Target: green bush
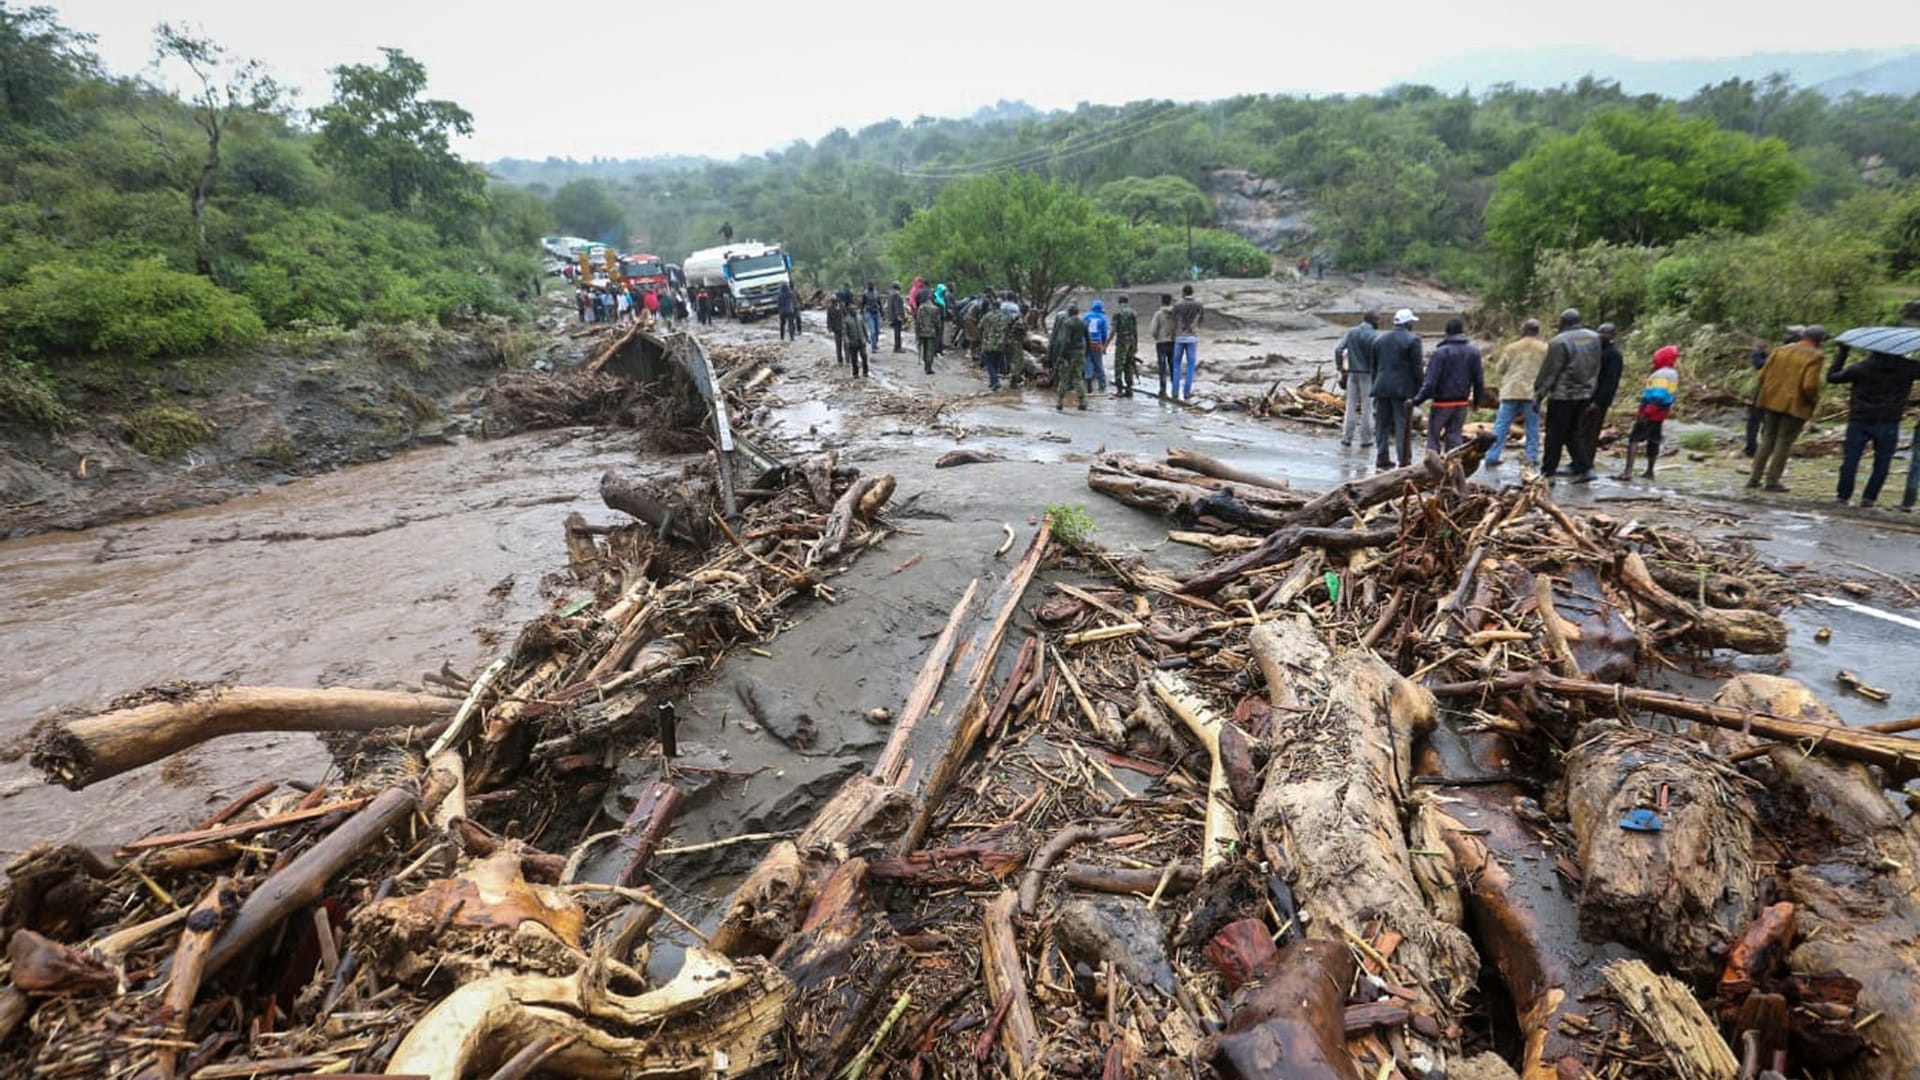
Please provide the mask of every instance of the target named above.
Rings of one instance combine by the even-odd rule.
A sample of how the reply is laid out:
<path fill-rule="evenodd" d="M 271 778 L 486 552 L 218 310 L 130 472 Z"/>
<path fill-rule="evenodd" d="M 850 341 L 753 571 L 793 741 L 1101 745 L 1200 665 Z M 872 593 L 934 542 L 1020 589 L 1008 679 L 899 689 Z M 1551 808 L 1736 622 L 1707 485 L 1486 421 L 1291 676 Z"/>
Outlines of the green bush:
<path fill-rule="evenodd" d="M 1660 249 L 1598 241 L 1579 249 L 1543 252 L 1537 262 L 1535 279 L 1538 298 L 1544 310 L 1578 308 L 1591 326 L 1608 320 L 1625 325 L 1634 321 L 1648 304 L 1653 269 L 1666 253 Z"/>
<path fill-rule="evenodd" d="M 35 353 L 84 352 L 116 354 L 141 359 L 188 356 L 214 349 L 242 347 L 258 341 L 265 329 L 248 300 L 224 291 L 206 279 L 171 269 L 159 258 L 145 258 L 122 264 L 64 261 L 31 267 L 22 283 L 0 292 L 0 327 L 13 347 Z"/>
<path fill-rule="evenodd" d="M 211 437 L 214 432 L 210 424 L 192 411 L 171 405 L 159 404 L 143 409 L 128 417 L 125 426 L 135 448 L 147 456 L 159 459 L 175 458 Z"/>
<path fill-rule="evenodd" d="M 1668 311 L 1682 308 L 1698 322 L 1724 325 L 1748 334 L 1770 339 L 1788 325 L 1822 321 L 1835 329 L 1876 321 L 1886 316 L 1876 288 L 1884 278 L 1878 240 L 1827 218 L 1798 214 L 1778 227 L 1756 235 L 1717 233 L 1687 238 L 1673 249 L 1678 265 L 1660 274 Z"/>
<path fill-rule="evenodd" d="M 0 358 L 0 420 L 12 420 L 50 431 L 60 430 L 71 425 L 75 418 L 73 412 L 63 402 L 42 370 L 27 364 Z"/>
<path fill-rule="evenodd" d="M 1095 524 L 1082 504 L 1050 504 L 1044 512 L 1051 526 L 1051 536 L 1069 546 L 1078 546 L 1088 542 L 1097 530 Z"/>
<path fill-rule="evenodd" d="M 1186 280 L 1190 266 L 1198 266 L 1201 277 L 1266 277 L 1272 273 L 1272 259 L 1270 255 L 1238 235 L 1214 229 L 1194 229 L 1192 239 L 1192 260 L 1190 264 L 1185 232 L 1181 229 L 1149 225 L 1136 230 L 1135 253 L 1124 269 L 1127 280 L 1138 282 Z"/>
<path fill-rule="evenodd" d="M 1683 436 L 1680 441 L 1680 445 L 1686 450 L 1703 453 L 1713 451 L 1717 443 L 1717 436 L 1713 431 L 1704 429 L 1690 432 Z"/>

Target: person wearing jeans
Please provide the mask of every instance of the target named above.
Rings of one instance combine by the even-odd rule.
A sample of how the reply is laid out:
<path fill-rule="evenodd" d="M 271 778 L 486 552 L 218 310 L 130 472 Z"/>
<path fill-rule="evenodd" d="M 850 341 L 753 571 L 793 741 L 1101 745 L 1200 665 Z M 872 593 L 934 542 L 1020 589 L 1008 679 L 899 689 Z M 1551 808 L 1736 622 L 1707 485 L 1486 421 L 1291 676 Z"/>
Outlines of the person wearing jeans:
<path fill-rule="evenodd" d="M 1911 512 L 1920 498 L 1920 423 L 1916 423 L 1910 458 L 1909 470 L 1901 506 L 1901 510 Z"/>
<path fill-rule="evenodd" d="M 1192 284 L 1182 285 L 1182 299 L 1171 309 L 1174 328 L 1174 397 L 1190 401 L 1197 367 L 1197 331 L 1204 317 L 1204 308 L 1193 296 Z"/>
<path fill-rule="evenodd" d="M 1334 359 L 1346 397 L 1343 419 L 1341 441 L 1342 447 L 1351 447 L 1356 433 L 1360 436 L 1362 448 L 1372 447 L 1373 429 L 1370 415 L 1371 391 L 1375 368 L 1374 349 L 1378 332 L 1379 312 L 1368 309 L 1362 316 L 1361 322 L 1348 330 L 1335 350 Z"/>
<path fill-rule="evenodd" d="M 1874 507 L 1891 468 L 1900 435 L 1901 422 L 1914 382 L 1920 379 L 1920 363 L 1882 352 L 1872 352 L 1858 363 L 1846 365 L 1849 346 L 1841 344 L 1826 376 L 1827 383 L 1851 385 L 1849 412 L 1837 489 L 1837 501 L 1844 505 L 1851 498 L 1866 446 L 1872 444 L 1874 453 L 1872 468 L 1860 502 L 1861 507 Z"/>
<path fill-rule="evenodd" d="M 1487 466 L 1496 467 L 1500 464 L 1507 437 L 1516 418 L 1524 424 L 1524 455 L 1526 463 L 1537 468 L 1539 462 L 1541 435 L 1541 413 L 1533 398 L 1534 384 L 1548 348 L 1547 343 L 1540 337 L 1541 327 L 1538 319 L 1528 318 L 1522 325 L 1520 337 L 1502 348 L 1495 358 L 1494 364 L 1498 377 L 1499 402 L 1493 429 L 1495 440 L 1484 461 Z"/>

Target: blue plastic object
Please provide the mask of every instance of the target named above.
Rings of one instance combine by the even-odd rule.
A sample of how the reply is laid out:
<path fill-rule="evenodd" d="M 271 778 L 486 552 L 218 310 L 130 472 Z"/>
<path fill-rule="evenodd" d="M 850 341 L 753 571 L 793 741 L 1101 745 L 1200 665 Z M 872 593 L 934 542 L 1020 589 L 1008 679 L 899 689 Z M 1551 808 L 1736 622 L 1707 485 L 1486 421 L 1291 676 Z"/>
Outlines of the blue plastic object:
<path fill-rule="evenodd" d="M 1638 832 L 1660 832 L 1664 830 L 1664 825 L 1656 811 L 1645 808 L 1635 808 L 1627 813 L 1620 822 L 1620 828 Z"/>

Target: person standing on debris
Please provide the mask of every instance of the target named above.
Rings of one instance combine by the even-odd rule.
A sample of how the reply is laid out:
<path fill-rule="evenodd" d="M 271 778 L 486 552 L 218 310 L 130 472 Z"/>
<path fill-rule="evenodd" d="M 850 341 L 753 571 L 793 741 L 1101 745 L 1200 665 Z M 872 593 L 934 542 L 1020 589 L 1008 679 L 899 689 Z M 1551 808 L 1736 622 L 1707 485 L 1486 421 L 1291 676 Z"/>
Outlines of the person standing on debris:
<path fill-rule="evenodd" d="M 914 324 L 917 343 L 925 374 L 934 374 L 934 358 L 937 354 L 938 338 L 941 328 L 941 313 L 937 305 L 931 302 L 931 298 L 927 297 L 914 308 Z"/>
<path fill-rule="evenodd" d="M 1087 389 L 1084 377 L 1088 345 L 1086 324 L 1081 318 L 1077 304 L 1070 304 L 1061 317 L 1054 321 L 1049 343 L 1048 360 L 1053 374 L 1056 392 L 1056 411 L 1062 410 L 1069 391 L 1077 394 L 1077 406 L 1081 411 L 1087 408 Z"/>
<path fill-rule="evenodd" d="M 1346 395 L 1342 427 L 1341 446 L 1351 448 L 1356 432 L 1360 435 L 1362 448 L 1372 447 L 1373 427 L 1369 411 L 1372 407 L 1371 392 L 1375 368 L 1374 350 L 1378 332 L 1379 312 L 1370 309 L 1362 314 L 1360 323 L 1346 331 L 1334 352 L 1336 368 L 1340 375 L 1340 384 Z"/>
<path fill-rule="evenodd" d="M 908 311 L 907 302 L 901 291 L 901 287 L 899 281 L 894 281 L 891 285 L 889 294 L 886 301 L 889 324 L 893 331 L 893 353 L 900 353 L 904 351 L 902 343 L 902 332 L 906 322 Z"/>
<path fill-rule="evenodd" d="M 1107 381 L 1104 356 L 1111 334 L 1111 329 L 1103 301 L 1095 298 L 1083 320 L 1087 323 L 1087 343 L 1084 376 L 1088 389 L 1104 393 L 1108 385 Z"/>
<path fill-rule="evenodd" d="M 1789 490 L 1781 481 L 1792 445 L 1812 415 L 1820 396 L 1824 358 L 1821 348 L 1827 333 L 1822 325 L 1805 326 L 1798 341 L 1773 349 L 1761 370 L 1757 402 L 1764 412 L 1758 449 L 1746 487 L 1750 489 L 1762 487 L 1775 493 Z"/>
<path fill-rule="evenodd" d="M 1421 341 L 1412 329 L 1418 318 L 1410 309 L 1403 308 L 1395 313 L 1393 329 L 1377 338 L 1374 344 L 1375 374 L 1371 392 L 1375 408 L 1376 467 L 1383 470 L 1394 466 L 1394 456 L 1403 468 L 1411 462 L 1411 411 L 1409 403 L 1425 381 Z"/>
<path fill-rule="evenodd" d="M 1131 306 L 1129 296 L 1123 293 L 1118 297 L 1116 309 L 1112 317 L 1115 397 L 1131 398 L 1137 381 L 1138 349 L 1138 334 L 1137 315 Z"/>
<path fill-rule="evenodd" d="M 1463 428 L 1466 415 L 1484 393 L 1483 363 L 1480 350 L 1466 338 L 1464 320 L 1455 316 L 1447 321 L 1443 341 L 1436 347 L 1420 390 L 1410 403 L 1414 407 L 1428 401 L 1432 402 L 1428 419 L 1426 446 L 1432 452 L 1450 452 L 1464 442 Z"/>
<path fill-rule="evenodd" d="M 790 282 L 783 282 L 777 296 L 776 303 L 780 324 L 780 335 L 782 340 L 796 340 L 799 332 L 799 306 L 797 294 Z"/>
<path fill-rule="evenodd" d="M 1521 337 L 1503 347 L 1495 358 L 1500 399 L 1493 429 L 1495 441 L 1483 462 L 1489 467 L 1498 467 L 1514 420 L 1522 419 L 1524 431 L 1524 459 L 1527 465 L 1537 468 L 1539 463 L 1541 416 L 1533 397 L 1535 384 L 1548 348 L 1547 343 L 1540 338 L 1540 320 L 1529 318 L 1522 323 Z"/>
<path fill-rule="evenodd" d="M 1860 502 L 1862 509 L 1874 507 L 1890 470 L 1900 437 L 1902 421 L 1914 382 L 1920 379 L 1920 363 L 1883 352 L 1869 352 L 1866 358 L 1849 366 L 1845 362 L 1851 347 L 1841 343 L 1825 379 L 1828 383 L 1852 385 L 1836 499 L 1843 506 L 1851 497 L 1864 450 L 1871 443 L 1874 453 L 1872 468 Z"/>
<path fill-rule="evenodd" d="M 1597 459 L 1599 443 L 1606 416 L 1617 393 L 1624 370 L 1624 355 L 1616 343 L 1617 326 L 1609 321 L 1601 324 L 1597 329 L 1601 342 L 1601 360 L 1590 405 L 1582 415 L 1580 438 L 1589 464 Z"/>
<path fill-rule="evenodd" d="M 1204 308 L 1194 297 L 1192 284 L 1182 285 L 1182 298 L 1172 309 L 1175 335 L 1174 344 L 1175 397 L 1191 401 L 1194 378 L 1197 370 L 1197 332 L 1204 318 Z"/>
<path fill-rule="evenodd" d="M 1677 366 L 1679 351 L 1676 346 L 1666 345 L 1656 351 L 1652 359 L 1652 370 L 1641 393 L 1634 423 L 1629 435 L 1624 468 L 1616 479 L 1631 480 L 1637 448 L 1644 444 L 1647 456 L 1645 477 L 1652 480 L 1659 455 L 1664 421 L 1669 417 L 1677 396 L 1678 385 Z"/>
<path fill-rule="evenodd" d="M 871 280 L 866 284 L 860 300 L 860 308 L 866 328 L 869 346 L 877 351 L 879 335 L 881 311 L 881 301 Z"/>
<path fill-rule="evenodd" d="M 1563 451 L 1569 456 L 1572 479 L 1578 484 L 1592 481 L 1592 459 L 1580 436 L 1580 423 L 1593 398 L 1601 363 L 1601 345 L 1598 333 L 1581 325 L 1581 313 L 1569 307 L 1558 318 L 1559 331 L 1550 342 L 1533 390 L 1536 408 L 1544 401 L 1545 445 L 1541 463 L 1543 476 L 1556 476 Z"/>
<path fill-rule="evenodd" d="M 1175 329 L 1172 311 L 1174 301 L 1172 294 L 1160 294 L 1160 304 L 1150 321 L 1150 333 L 1155 343 L 1159 385 L 1158 396 L 1163 400 L 1167 398 L 1169 378 L 1173 371 L 1175 344 Z"/>

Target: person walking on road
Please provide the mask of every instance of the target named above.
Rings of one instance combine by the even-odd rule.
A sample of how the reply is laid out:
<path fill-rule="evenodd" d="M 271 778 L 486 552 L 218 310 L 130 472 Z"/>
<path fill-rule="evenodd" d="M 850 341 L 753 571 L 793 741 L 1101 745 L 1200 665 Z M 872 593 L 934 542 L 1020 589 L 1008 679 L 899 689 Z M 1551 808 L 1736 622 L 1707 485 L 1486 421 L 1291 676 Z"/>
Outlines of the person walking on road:
<path fill-rule="evenodd" d="M 906 322 L 908 311 L 906 300 L 901 291 L 901 287 L 899 281 L 893 281 L 886 301 L 886 307 L 888 322 L 893 332 L 893 353 L 900 353 L 904 351 L 902 343 L 902 332 Z"/>
<path fill-rule="evenodd" d="M 1869 352 L 1865 359 L 1850 365 L 1845 364 L 1851 347 L 1841 343 L 1826 375 L 1826 382 L 1852 386 L 1836 499 L 1842 505 L 1850 501 L 1865 448 L 1871 443 L 1874 453 L 1871 470 L 1859 505 L 1864 508 L 1874 507 L 1889 473 L 1900 438 L 1902 421 L 1914 382 L 1920 379 L 1920 362 L 1881 352 Z"/>
<path fill-rule="evenodd" d="M 1131 306 L 1129 296 L 1123 293 L 1118 297 L 1117 305 L 1112 317 L 1114 360 L 1114 381 L 1116 397 L 1131 398 L 1136 384 L 1138 357 L 1138 334 L 1137 315 Z"/>
<path fill-rule="evenodd" d="M 1197 367 L 1197 332 L 1204 318 L 1204 307 L 1194 298 L 1192 284 L 1182 285 L 1182 298 L 1172 309 L 1175 335 L 1174 340 L 1175 397 L 1184 400 L 1191 400 L 1193 383 Z"/>
<path fill-rule="evenodd" d="M 1557 335 L 1550 341 L 1532 392 L 1537 406 L 1544 401 L 1545 443 L 1541 464 L 1543 476 L 1556 476 L 1563 452 L 1569 456 L 1573 483 L 1587 483 L 1594 479 L 1591 457 L 1580 435 L 1580 424 L 1593 398 L 1601 364 L 1601 343 L 1598 333 L 1581 325 L 1581 313 L 1569 307 L 1560 314 Z"/>
<path fill-rule="evenodd" d="M 790 282 L 782 282 L 776 301 L 780 324 L 780 335 L 782 340 L 797 340 L 800 327 L 798 296 Z"/>
<path fill-rule="evenodd" d="M 1054 378 L 1056 393 L 1056 411 L 1063 409 L 1067 395 L 1071 392 L 1077 395 L 1077 406 L 1081 411 L 1087 409 L 1087 389 L 1084 377 L 1087 352 L 1087 324 L 1082 320 L 1077 304 L 1070 304 L 1062 316 L 1054 321 L 1050 336 L 1048 359 Z"/>
<path fill-rule="evenodd" d="M 1821 347 L 1827 335 L 1824 326 L 1805 326 L 1798 341 L 1773 349 L 1761 369 L 1757 403 L 1763 411 L 1759 445 L 1746 487 L 1750 490 L 1764 486 L 1766 491 L 1783 492 L 1789 490 L 1781 481 L 1791 447 L 1815 409 L 1821 392 L 1824 358 Z"/>
<path fill-rule="evenodd" d="M 845 364 L 847 360 L 846 340 L 850 334 L 851 317 L 846 306 L 839 297 L 835 296 L 828 303 L 826 315 L 827 326 L 833 337 L 837 364 Z"/>
<path fill-rule="evenodd" d="M 1406 467 L 1411 461 L 1411 413 L 1409 402 L 1418 392 L 1424 381 L 1424 367 L 1421 340 L 1412 330 L 1418 317 L 1409 309 L 1403 308 L 1395 313 L 1393 329 L 1377 338 L 1374 344 L 1375 372 L 1371 393 L 1375 409 L 1376 468 L 1393 468 L 1395 456 L 1399 466 Z"/>
<path fill-rule="evenodd" d="M 1654 477 L 1655 466 L 1659 456 L 1664 421 L 1670 416 L 1678 392 L 1677 361 L 1680 353 L 1676 346 L 1666 345 L 1657 350 L 1652 359 L 1652 370 L 1641 393 L 1634 423 L 1629 435 L 1624 468 L 1616 479 L 1631 480 L 1637 449 L 1644 444 L 1647 455 L 1645 477 L 1650 480 Z"/>
<path fill-rule="evenodd" d="M 915 307 L 913 316 L 916 339 L 925 374 L 930 375 L 934 373 L 934 363 L 942 321 L 940 309 L 932 302 L 930 297 L 926 297 Z"/>
<path fill-rule="evenodd" d="M 1173 371 L 1175 343 L 1175 329 L 1173 315 L 1173 295 L 1161 293 L 1160 304 L 1151 319 L 1149 331 L 1155 343 L 1159 385 L 1158 396 L 1163 400 L 1167 398 L 1169 378 Z"/>
<path fill-rule="evenodd" d="M 1540 336 L 1540 322 L 1530 317 L 1522 325 L 1520 338 L 1503 347 L 1494 359 L 1500 397 L 1493 429 L 1495 441 L 1483 462 L 1489 467 L 1498 467 L 1514 420 L 1522 419 L 1524 431 L 1524 459 L 1527 465 L 1537 468 L 1539 463 L 1541 416 L 1533 398 L 1534 386 L 1548 348 L 1547 344 Z"/>
<path fill-rule="evenodd" d="M 1372 407 L 1371 392 L 1375 369 L 1374 349 L 1378 333 L 1379 312 L 1370 309 L 1362 315 L 1360 323 L 1346 331 L 1334 352 L 1336 369 L 1340 375 L 1340 384 L 1346 395 L 1342 426 L 1341 446 L 1351 447 L 1358 433 L 1362 449 L 1372 447 L 1374 433 L 1370 411 Z"/>
<path fill-rule="evenodd" d="M 1105 392 L 1108 385 L 1105 366 L 1105 354 L 1111 335 L 1111 328 L 1102 300 L 1095 299 L 1084 318 L 1087 328 L 1087 344 L 1084 375 L 1089 390 Z"/>
<path fill-rule="evenodd" d="M 1451 452 L 1464 442 L 1463 428 L 1466 415 L 1484 393 L 1484 374 L 1481 351 L 1466 338 L 1464 320 L 1455 316 L 1445 324 L 1445 336 L 1432 355 L 1420 391 L 1409 404 L 1415 406 L 1432 401 L 1427 428 L 1426 447 L 1430 452 Z"/>
<path fill-rule="evenodd" d="M 869 378 L 869 352 L 868 339 L 850 307 L 843 319 L 846 361 L 852 376 L 858 378 Z"/>

